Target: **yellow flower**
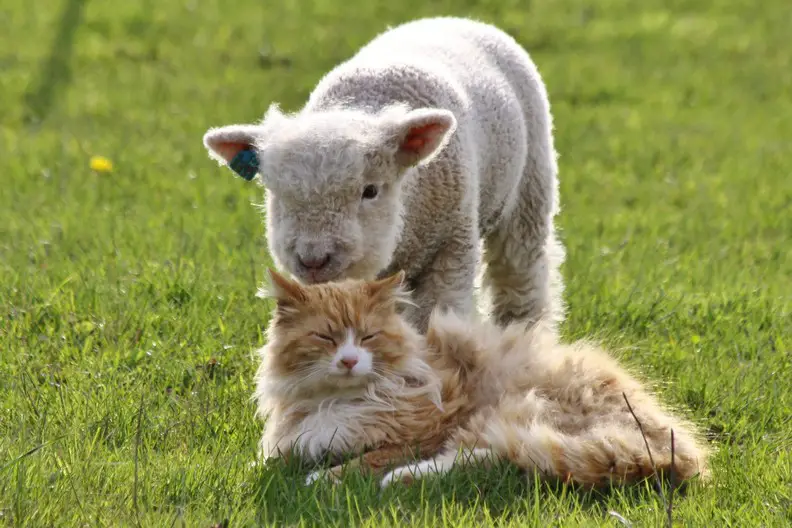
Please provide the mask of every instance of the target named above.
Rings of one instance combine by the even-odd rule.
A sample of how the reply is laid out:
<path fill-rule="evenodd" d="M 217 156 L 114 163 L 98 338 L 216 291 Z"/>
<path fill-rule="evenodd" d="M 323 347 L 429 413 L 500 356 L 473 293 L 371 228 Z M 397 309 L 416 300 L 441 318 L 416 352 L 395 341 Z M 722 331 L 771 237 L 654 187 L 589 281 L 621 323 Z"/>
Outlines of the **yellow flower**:
<path fill-rule="evenodd" d="M 90 160 L 90 168 L 97 172 L 110 172 L 113 170 L 113 166 L 112 162 L 108 159 L 104 157 L 100 156 L 93 156 Z"/>

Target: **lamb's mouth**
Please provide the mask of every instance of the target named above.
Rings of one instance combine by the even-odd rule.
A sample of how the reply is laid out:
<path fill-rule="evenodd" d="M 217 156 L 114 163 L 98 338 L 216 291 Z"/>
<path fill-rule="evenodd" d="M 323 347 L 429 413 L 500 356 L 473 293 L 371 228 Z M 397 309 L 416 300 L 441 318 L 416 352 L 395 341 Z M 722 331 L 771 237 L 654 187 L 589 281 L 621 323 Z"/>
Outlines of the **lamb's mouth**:
<path fill-rule="evenodd" d="M 333 269 L 305 270 L 305 269 L 299 271 L 298 274 L 299 278 L 306 284 L 319 284 L 333 281 L 341 278 L 342 270 L 335 268 Z"/>
<path fill-rule="evenodd" d="M 345 260 L 334 255 L 330 257 L 326 263 L 322 266 L 317 268 L 310 268 L 305 266 L 296 256 L 290 261 L 290 266 L 293 276 L 301 282 L 305 284 L 319 284 L 334 281 L 343 280 L 353 269 L 352 263 Z"/>

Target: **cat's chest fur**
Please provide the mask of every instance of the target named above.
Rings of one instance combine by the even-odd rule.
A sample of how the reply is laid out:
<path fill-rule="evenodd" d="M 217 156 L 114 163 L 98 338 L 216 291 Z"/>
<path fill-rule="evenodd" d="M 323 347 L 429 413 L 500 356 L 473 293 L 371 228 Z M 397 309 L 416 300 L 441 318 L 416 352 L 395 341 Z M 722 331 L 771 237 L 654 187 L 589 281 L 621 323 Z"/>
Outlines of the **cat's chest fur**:
<path fill-rule="evenodd" d="M 316 460 L 323 457 L 328 453 L 337 454 L 360 450 L 373 446 L 388 440 L 388 432 L 399 426 L 394 419 L 394 409 L 392 403 L 355 399 L 348 400 L 324 400 L 309 412 L 294 413 L 285 422 L 291 422 L 288 432 L 284 432 L 284 440 L 304 457 Z"/>

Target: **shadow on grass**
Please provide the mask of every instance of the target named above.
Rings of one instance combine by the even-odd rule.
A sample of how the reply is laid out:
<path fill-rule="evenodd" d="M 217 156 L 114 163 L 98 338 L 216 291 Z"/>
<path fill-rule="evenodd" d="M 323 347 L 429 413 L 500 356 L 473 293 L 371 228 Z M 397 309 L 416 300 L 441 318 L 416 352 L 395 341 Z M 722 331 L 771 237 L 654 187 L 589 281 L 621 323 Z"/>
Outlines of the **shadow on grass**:
<path fill-rule="evenodd" d="M 377 480 L 353 473 L 344 476 L 339 486 L 321 481 L 308 486 L 304 486 L 305 477 L 312 468 L 296 462 L 286 463 L 276 462 L 259 469 L 252 491 L 259 523 L 268 525 L 353 526 L 371 520 L 397 525 L 448 525 L 448 520 L 476 526 L 486 519 L 504 521 L 516 517 L 522 520 L 542 520 L 552 510 L 584 511 L 590 516 L 606 518 L 614 501 L 624 505 L 652 504 L 663 509 L 663 500 L 657 496 L 655 480 L 627 487 L 617 487 L 594 491 L 581 489 L 574 486 L 548 482 L 522 472 L 513 465 L 503 462 L 488 470 L 481 468 L 461 468 L 441 477 L 416 481 L 412 486 L 395 485 L 381 491 Z M 685 494 L 685 487 L 676 489 L 675 499 Z"/>
<path fill-rule="evenodd" d="M 65 4 L 56 33 L 53 39 L 47 59 L 41 63 L 35 81 L 24 96 L 26 110 L 24 118 L 27 123 L 36 123 L 41 121 L 48 115 L 55 97 L 71 80 L 71 69 L 70 64 L 75 31 L 81 23 L 85 4 L 88 0 L 65 0 Z"/>

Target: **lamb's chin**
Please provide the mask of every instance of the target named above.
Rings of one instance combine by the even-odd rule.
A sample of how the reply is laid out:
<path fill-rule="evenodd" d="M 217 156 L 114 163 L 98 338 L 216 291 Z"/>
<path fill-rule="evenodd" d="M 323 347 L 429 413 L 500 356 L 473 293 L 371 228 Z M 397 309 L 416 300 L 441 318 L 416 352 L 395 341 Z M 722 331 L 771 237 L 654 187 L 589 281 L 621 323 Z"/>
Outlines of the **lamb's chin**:
<path fill-rule="evenodd" d="M 364 389 L 367 387 L 371 380 L 369 376 L 361 375 L 352 376 L 346 375 L 335 375 L 327 377 L 327 382 L 337 389 L 346 391 L 352 389 Z"/>

